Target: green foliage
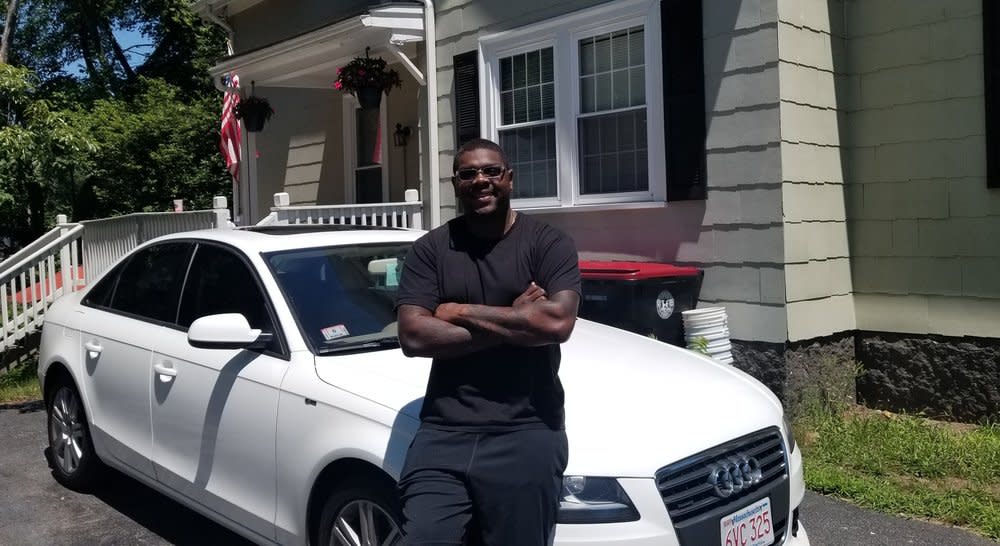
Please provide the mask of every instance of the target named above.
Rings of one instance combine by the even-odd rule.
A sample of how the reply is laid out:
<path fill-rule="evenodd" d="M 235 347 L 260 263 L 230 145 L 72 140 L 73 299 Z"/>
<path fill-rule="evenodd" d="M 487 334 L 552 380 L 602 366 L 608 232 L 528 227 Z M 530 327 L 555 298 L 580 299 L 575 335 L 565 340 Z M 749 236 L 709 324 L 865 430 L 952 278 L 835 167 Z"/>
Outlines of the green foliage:
<path fill-rule="evenodd" d="M 207 70 L 225 48 L 222 30 L 199 19 L 186 0 L 99 0 L 83 2 L 64 0 L 21 0 L 10 65 L 0 65 L 0 235 L 0 257 L 14 249 L 3 249 L 3 244 L 23 245 L 44 231 L 58 213 L 66 213 L 75 220 L 141 211 L 167 211 L 173 198 L 184 198 L 187 208 L 209 206 L 211 196 L 228 193 L 229 179 L 218 150 L 218 121 L 222 98 L 209 79 Z M 114 37 L 118 30 L 140 31 L 151 43 L 144 58 L 129 57 Z M 80 74 L 66 74 L 66 67 L 76 62 L 83 66 Z"/>
<path fill-rule="evenodd" d="M 972 527 L 994 539 L 1000 539 L 1000 476 L 995 472 L 1000 466 L 1000 427 L 949 425 L 921 418 L 870 411 L 848 412 L 816 409 L 796 421 L 796 436 L 803 451 L 807 485 L 811 489 L 844 497 L 866 507 Z"/>
<path fill-rule="evenodd" d="M 140 77 L 134 95 L 127 99 L 107 99 L 96 101 L 90 109 L 75 112 L 78 121 L 98 144 L 98 150 L 87 159 L 88 174 L 81 188 L 81 195 L 73 214 L 76 219 L 107 216 L 139 211 L 168 211 L 172 199 L 185 198 L 188 207 L 209 207 L 212 197 L 226 191 L 228 179 L 218 154 L 217 137 L 218 101 L 215 97 L 181 101 L 179 89 L 161 80 Z"/>
<path fill-rule="evenodd" d="M 5 372 L 0 369 L 0 404 L 32 401 L 42 399 L 36 373 L 38 361 L 32 358 L 17 365 Z"/>

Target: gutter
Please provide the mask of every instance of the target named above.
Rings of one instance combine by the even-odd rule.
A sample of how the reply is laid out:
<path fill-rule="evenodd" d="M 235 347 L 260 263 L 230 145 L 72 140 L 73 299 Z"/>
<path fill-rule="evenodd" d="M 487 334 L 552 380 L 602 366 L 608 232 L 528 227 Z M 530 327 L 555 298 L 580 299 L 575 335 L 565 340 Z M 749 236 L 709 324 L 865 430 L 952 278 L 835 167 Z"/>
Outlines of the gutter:
<path fill-rule="evenodd" d="M 416 0 L 424 4 L 424 34 L 428 111 L 427 122 L 429 169 L 429 205 L 430 225 L 431 229 L 438 227 L 441 223 L 440 198 L 440 171 L 438 113 L 437 106 L 438 101 L 437 82 L 435 8 L 432 0 Z"/>

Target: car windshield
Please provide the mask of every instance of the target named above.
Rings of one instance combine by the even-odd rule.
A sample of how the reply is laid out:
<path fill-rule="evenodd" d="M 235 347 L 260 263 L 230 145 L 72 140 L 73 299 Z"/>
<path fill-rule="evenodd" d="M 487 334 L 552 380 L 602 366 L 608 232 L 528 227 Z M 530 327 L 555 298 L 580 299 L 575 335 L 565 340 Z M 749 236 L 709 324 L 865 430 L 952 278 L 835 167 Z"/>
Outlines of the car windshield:
<path fill-rule="evenodd" d="M 265 258 L 292 311 L 305 338 L 317 355 L 337 352 L 398 347 L 394 306 L 403 260 L 412 243 L 392 243 L 289 250 L 265 254 Z"/>

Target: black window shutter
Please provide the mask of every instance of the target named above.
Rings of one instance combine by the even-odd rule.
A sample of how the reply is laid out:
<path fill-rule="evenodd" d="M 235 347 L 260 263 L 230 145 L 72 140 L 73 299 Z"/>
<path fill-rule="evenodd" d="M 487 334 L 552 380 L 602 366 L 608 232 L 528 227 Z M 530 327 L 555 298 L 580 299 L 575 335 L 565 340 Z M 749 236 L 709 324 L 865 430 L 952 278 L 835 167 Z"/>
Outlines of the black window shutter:
<path fill-rule="evenodd" d="M 997 0 L 983 0 L 983 25 L 986 127 L 987 159 L 987 187 L 992 188 L 1000 188 L 1000 78 L 999 69 L 1000 59 L 1000 36 L 997 35 L 1000 30 L 1000 6 Z"/>
<path fill-rule="evenodd" d="M 664 96 L 664 125 L 667 161 L 667 201 L 706 199 L 706 156 L 705 95 L 701 0 L 661 0 L 662 53 Z"/>
<path fill-rule="evenodd" d="M 456 149 L 466 142 L 480 136 L 479 72 L 477 51 L 473 50 L 453 57 L 455 91 L 454 95 L 456 120 Z"/>

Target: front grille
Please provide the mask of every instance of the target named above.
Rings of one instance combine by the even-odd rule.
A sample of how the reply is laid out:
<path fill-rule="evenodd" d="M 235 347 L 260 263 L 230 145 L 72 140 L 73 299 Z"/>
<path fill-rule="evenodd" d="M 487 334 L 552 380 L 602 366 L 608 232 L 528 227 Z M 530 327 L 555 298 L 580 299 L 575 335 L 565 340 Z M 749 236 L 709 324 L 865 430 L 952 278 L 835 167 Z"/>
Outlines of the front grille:
<path fill-rule="evenodd" d="M 781 434 L 777 427 L 771 427 L 719 445 L 658 470 L 655 475 L 657 485 L 674 526 L 680 528 L 686 523 L 723 507 L 730 507 L 734 510 L 766 496 L 768 492 L 787 482 L 787 463 Z M 714 486 L 708 480 L 716 463 L 738 455 L 756 458 L 760 465 L 762 479 L 756 484 L 724 498 L 717 495 Z M 784 521 L 786 512 L 777 511 L 776 499 L 772 499 L 773 513 Z M 775 534 L 777 539 L 779 529 L 776 525 Z"/>

